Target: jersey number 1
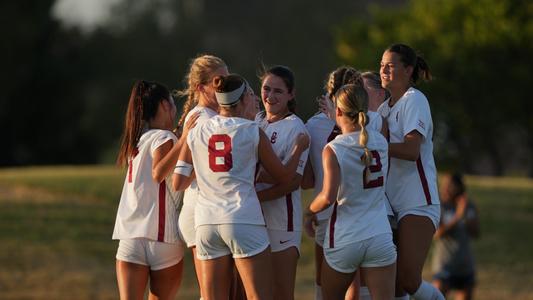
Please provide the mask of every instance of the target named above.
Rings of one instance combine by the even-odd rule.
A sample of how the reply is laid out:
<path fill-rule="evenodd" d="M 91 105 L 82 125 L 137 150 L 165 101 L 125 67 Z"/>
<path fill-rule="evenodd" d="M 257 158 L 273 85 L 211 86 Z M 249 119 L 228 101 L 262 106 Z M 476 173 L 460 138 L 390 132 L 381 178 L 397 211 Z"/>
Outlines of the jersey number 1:
<path fill-rule="evenodd" d="M 363 171 L 363 188 L 365 189 L 378 187 L 383 186 L 383 176 L 380 176 L 373 180 L 368 180 L 367 175 L 367 169 L 369 169 L 371 174 L 372 173 L 381 172 L 382 168 L 382 164 L 381 164 L 379 152 L 375 150 L 372 150 L 371 153 L 372 157 L 375 159 L 376 163 L 366 167 Z"/>
<path fill-rule="evenodd" d="M 209 142 L 208 148 L 209 158 L 209 165 L 210 169 L 214 172 L 226 172 L 232 169 L 232 155 L 231 136 L 224 134 L 215 134 L 210 137 Z M 217 147 L 217 143 L 220 146 L 222 143 L 222 147 Z"/>

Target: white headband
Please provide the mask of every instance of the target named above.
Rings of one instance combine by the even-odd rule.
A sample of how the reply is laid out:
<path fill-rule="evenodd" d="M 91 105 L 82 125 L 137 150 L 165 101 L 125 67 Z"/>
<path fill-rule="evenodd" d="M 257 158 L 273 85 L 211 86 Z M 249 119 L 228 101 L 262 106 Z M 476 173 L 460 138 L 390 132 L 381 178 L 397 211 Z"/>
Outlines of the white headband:
<path fill-rule="evenodd" d="M 230 92 L 224 93 L 215 92 L 215 94 L 218 104 L 222 106 L 230 106 L 236 103 L 239 99 L 243 93 L 247 85 L 245 81 L 240 87 L 235 90 Z"/>

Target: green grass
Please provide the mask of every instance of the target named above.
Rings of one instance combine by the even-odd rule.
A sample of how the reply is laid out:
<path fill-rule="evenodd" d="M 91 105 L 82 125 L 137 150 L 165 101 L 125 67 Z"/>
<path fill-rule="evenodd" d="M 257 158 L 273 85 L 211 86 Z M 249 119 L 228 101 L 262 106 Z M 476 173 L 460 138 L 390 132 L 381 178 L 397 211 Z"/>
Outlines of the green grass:
<path fill-rule="evenodd" d="M 118 298 L 114 267 L 117 242 L 111 240 L 116 211 L 124 177 L 124 170 L 108 166 L 91 167 L 57 167 L 0 169 L 0 289 L 2 299 L 114 299 Z M 477 299 L 533 299 L 533 235 L 530 231 L 533 226 L 533 181 L 521 178 L 467 177 L 468 190 L 480 209 L 482 237 L 474 243 L 478 269 L 478 280 Z M 304 236 L 298 271 L 296 291 L 296 299 L 312 299 L 314 271 L 313 260 L 313 242 Z M 183 282 L 178 295 L 178 299 L 199 299 L 192 267 L 190 254 L 187 254 Z M 429 279 L 430 271 L 426 268 L 424 275 Z M 308 202 L 310 193 L 305 193 L 304 197 Z"/>

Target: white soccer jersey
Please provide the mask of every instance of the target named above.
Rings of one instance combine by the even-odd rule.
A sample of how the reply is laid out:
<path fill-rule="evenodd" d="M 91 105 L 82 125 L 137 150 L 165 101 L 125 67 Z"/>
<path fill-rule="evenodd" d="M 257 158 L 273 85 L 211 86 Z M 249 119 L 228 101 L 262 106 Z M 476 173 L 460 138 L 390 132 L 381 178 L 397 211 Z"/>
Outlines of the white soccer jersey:
<path fill-rule="evenodd" d="M 309 149 L 309 160 L 313 168 L 314 180 L 314 198 L 321 191 L 323 184 L 323 177 L 322 152 L 325 145 L 334 139 L 337 135 L 341 133 L 340 129 L 336 126 L 335 122 L 328 117 L 323 113 L 319 113 L 309 119 L 306 124 L 306 128 L 310 135 L 311 139 L 311 143 Z M 332 206 L 327 209 L 316 214 L 318 220 L 325 220 L 329 218 L 333 209 Z"/>
<path fill-rule="evenodd" d="M 146 238 L 152 240 L 169 243 L 173 243 L 179 240 L 178 231 L 178 194 L 171 190 L 171 174 L 160 183 L 155 182 L 152 176 L 153 153 L 159 147 L 169 140 L 176 142 L 178 138 L 170 131 L 166 130 L 152 129 L 142 134 L 133 158 L 130 159 L 117 214 L 116 221 L 112 238 L 121 239 Z"/>
<path fill-rule="evenodd" d="M 370 238 L 379 234 L 391 232 L 385 208 L 385 194 L 386 172 L 388 165 L 388 145 L 386 140 L 378 131 L 368 130 L 368 147 L 373 157 L 373 163 L 368 167 L 370 171 L 370 177 L 365 181 L 366 167 L 361 160 L 365 150 L 359 145 L 359 137 L 360 131 L 339 135 L 326 146 L 331 148 L 335 154 L 340 167 L 340 184 L 336 201 L 333 205 L 333 210 L 324 242 L 323 248 L 332 248 Z"/>
<path fill-rule="evenodd" d="M 206 122 L 193 128 L 188 135 L 187 142 L 191 150 L 197 181 L 200 191 L 195 211 L 195 221 L 196 227 L 208 224 L 223 224 L 234 223 L 264 225 L 261 209 L 254 186 L 255 174 L 258 158 L 259 128 L 257 123 L 241 118 L 231 118 L 220 116 L 215 116 Z"/>
<path fill-rule="evenodd" d="M 367 115 L 369 120 L 368 123 L 365 128 L 369 130 L 374 130 L 380 132 L 381 132 L 382 127 L 383 119 L 377 112 L 369 111 L 368 110 Z"/>
<path fill-rule="evenodd" d="M 196 204 L 200 191 L 196 182 L 196 179 L 194 179 L 189 187 L 185 191 L 183 197 L 183 205 L 180 216 L 182 215 L 186 218 L 192 218 L 194 215 L 194 208 Z M 193 114 L 199 112 L 200 114 L 196 120 L 196 126 L 200 125 L 218 114 L 217 112 L 207 107 L 196 105 L 185 117 L 185 124 Z M 194 224 L 191 225 L 194 227 Z"/>
<path fill-rule="evenodd" d="M 420 149 L 420 155 L 416 161 L 409 161 L 391 157 L 386 192 L 393 209 L 396 212 L 407 209 L 433 204 L 439 204 L 437 185 L 437 173 L 434 161 L 432 140 L 433 134 L 433 124 L 429 104 L 425 96 L 418 90 L 412 87 L 390 108 L 388 99 L 377 110 L 387 121 L 389 129 L 389 143 L 402 143 L 406 135 L 414 130 L 420 133 L 423 137 Z"/>
<path fill-rule="evenodd" d="M 299 188 L 294 191 L 280 198 L 273 200 L 261 202 L 261 205 L 266 223 L 268 229 L 292 231 L 302 231 L 301 189 Z M 256 120 L 265 132 L 271 143 L 273 149 L 276 154 L 284 164 L 288 162 L 297 137 L 301 133 L 308 134 L 304 124 L 298 116 L 292 114 L 281 120 L 270 123 L 260 113 L 256 116 Z M 309 151 L 309 148 L 301 154 L 299 163 L 296 172 L 301 175 L 303 174 Z M 256 190 L 259 191 L 266 189 L 272 186 L 271 184 L 261 183 L 256 183 Z"/>

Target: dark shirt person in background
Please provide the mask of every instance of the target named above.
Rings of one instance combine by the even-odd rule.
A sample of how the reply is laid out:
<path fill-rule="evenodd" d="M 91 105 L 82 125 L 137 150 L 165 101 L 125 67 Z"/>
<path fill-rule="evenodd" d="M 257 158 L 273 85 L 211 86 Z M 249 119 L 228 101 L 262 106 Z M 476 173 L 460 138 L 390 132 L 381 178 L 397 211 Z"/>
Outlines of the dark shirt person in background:
<path fill-rule="evenodd" d="M 480 232 L 479 227 L 479 221 L 477 209 L 473 202 L 468 198 L 462 176 L 462 174 L 447 174 L 443 176 L 440 188 L 441 206 L 441 214 L 440 225 L 434 236 L 435 240 L 432 268 L 434 273 L 433 285 L 442 291 L 444 297 L 450 290 L 455 292 L 455 299 L 472 299 L 476 276 L 474 259 L 472 250 L 470 244 L 470 239 L 479 237 Z"/>

